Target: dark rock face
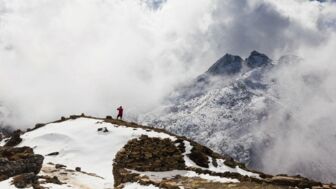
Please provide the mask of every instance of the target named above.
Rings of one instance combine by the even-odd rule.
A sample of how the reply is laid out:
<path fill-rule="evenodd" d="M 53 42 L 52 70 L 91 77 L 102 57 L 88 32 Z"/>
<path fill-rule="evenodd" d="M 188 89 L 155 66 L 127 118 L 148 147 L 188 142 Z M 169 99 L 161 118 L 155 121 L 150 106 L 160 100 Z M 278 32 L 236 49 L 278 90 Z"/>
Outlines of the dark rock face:
<path fill-rule="evenodd" d="M 66 168 L 66 166 L 62 164 L 56 164 L 55 167 L 57 169 Z"/>
<path fill-rule="evenodd" d="M 115 185 L 117 186 L 124 181 L 125 178 L 122 175 L 123 170 L 130 169 L 140 171 L 159 171 L 182 170 L 185 168 L 185 163 L 181 151 L 173 144 L 175 143 L 168 139 L 153 138 L 143 135 L 139 139 L 135 139 L 131 140 L 126 144 L 122 150 L 118 152 L 115 158 L 113 166 L 113 172 L 115 180 Z"/>
<path fill-rule="evenodd" d="M 59 155 L 59 152 L 53 152 L 46 155 L 47 156 L 55 156 Z"/>
<path fill-rule="evenodd" d="M 0 181 L 3 180 L 7 179 L 11 177 L 25 173 L 32 173 L 37 174 L 40 172 L 44 158 L 43 156 L 34 154 L 32 149 L 28 147 L 13 148 L 9 147 L 0 147 Z"/>
<path fill-rule="evenodd" d="M 248 67 L 252 68 L 261 67 L 269 64 L 270 62 L 271 64 L 271 59 L 270 59 L 264 54 L 260 53 L 256 51 L 252 51 L 250 55 L 246 60 L 246 63 Z"/>
<path fill-rule="evenodd" d="M 227 54 L 221 58 L 212 66 L 211 66 L 207 72 L 208 74 L 217 75 L 225 75 L 225 74 L 229 75 L 234 74 L 240 72 L 242 65 L 243 60 L 241 57 L 228 54 Z"/>
<path fill-rule="evenodd" d="M 14 132 L 12 133 L 14 134 L 12 134 L 10 139 L 8 140 L 4 146 L 11 147 L 15 146 L 22 142 L 22 140 L 20 136 L 21 132 L 22 131 L 18 130 Z"/>
<path fill-rule="evenodd" d="M 98 132 L 102 132 L 106 133 L 110 131 L 105 127 L 102 128 L 98 128 L 97 130 Z"/>

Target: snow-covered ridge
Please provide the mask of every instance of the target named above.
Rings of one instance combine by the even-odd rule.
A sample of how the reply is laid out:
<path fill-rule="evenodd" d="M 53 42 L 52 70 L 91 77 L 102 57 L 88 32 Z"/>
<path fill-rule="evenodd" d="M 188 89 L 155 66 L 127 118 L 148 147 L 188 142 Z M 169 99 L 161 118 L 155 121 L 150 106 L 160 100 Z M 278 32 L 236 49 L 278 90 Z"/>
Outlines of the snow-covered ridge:
<path fill-rule="evenodd" d="M 241 164 L 232 160 L 232 158 L 222 156 L 195 142 L 186 138 L 171 134 L 162 130 L 139 125 L 109 118 L 103 119 L 89 117 L 84 116 L 73 116 L 54 122 L 46 124 L 39 124 L 36 128 L 21 135 L 22 141 L 18 146 L 28 146 L 34 149 L 35 154 L 40 154 L 45 157 L 40 175 L 40 185 L 51 189 L 68 188 L 102 189 L 121 188 L 168 188 L 173 186 L 180 187 L 195 185 L 205 188 L 212 185 L 235 184 L 245 186 L 247 181 L 256 183 L 267 182 L 273 186 L 273 177 L 247 169 Z M 0 189 L 15 188 L 11 183 L 11 179 L 0 182 Z M 57 177 L 60 182 L 50 183 L 43 178 L 52 178 Z M 301 182 L 302 178 L 296 178 L 296 185 Z M 164 163 L 172 163 L 172 167 L 167 167 Z M 317 184 L 308 180 L 308 184 Z"/>
<path fill-rule="evenodd" d="M 133 128 L 111 124 L 98 119 L 88 118 L 80 118 L 72 120 L 72 119 L 63 122 L 55 123 L 51 123 L 44 126 L 31 132 L 28 132 L 22 135 L 23 141 L 19 146 L 31 146 L 37 154 L 46 155 L 53 152 L 59 152 L 59 155 L 55 156 L 45 156 L 45 162 L 52 162 L 66 165 L 72 169 L 79 167 L 87 172 L 94 173 L 104 178 L 97 188 L 105 188 L 103 187 L 113 188 L 114 180 L 113 182 L 112 167 L 113 159 L 118 151 L 131 139 L 139 137 L 144 134 L 153 137 L 168 138 L 173 140 L 176 138 L 167 134 L 141 129 L 134 130 Z M 97 132 L 97 128 L 103 128 L 106 127 L 110 132 Z"/>
<path fill-rule="evenodd" d="M 112 168 L 113 161 L 116 155 L 130 140 L 138 138 L 145 135 L 151 138 L 169 139 L 173 142 L 185 137 L 179 137 L 157 129 L 134 125 L 136 124 L 109 119 L 101 119 L 83 116 L 79 116 L 72 119 L 66 119 L 44 125 L 40 125 L 36 128 L 25 133 L 20 137 L 24 140 L 18 146 L 29 146 L 33 148 L 35 153 L 43 155 L 45 158 L 43 168 L 40 174 L 48 173 L 46 168 L 56 164 L 66 165 L 68 170 L 74 170 L 79 167 L 85 172 L 95 176 L 91 178 L 90 183 L 84 180 L 88 180 L 87 176 L 79 174 L 73 176 L 78 182 L 82 182 L 89 188 L 113 188 L 115 183 L 112 172 Z M 214 167 L 210 160 L 208 168 L 204 168 L 199 166 L 188 157 L 193 147 L 187 139 L 182 141 L 186 146 L 185 153 L 181 153 L 184 157 L 186 170 L 188 168 L 202 169 L 210 171 L 217 171 L 222 173 L 227 171 L 239 173 L 242 169 L 238 167 L 233 169 L 221 163 L 218 167 Z M 208 181 L 216 181 L 238 182 L 237 179 L 222 179 L 208 175 L 185 170 L 183 175 L 188 176 L 204 178 L 212 178 Z M 250 176 L 259 177 L 256 173 L 250 172 Z M 224 162 L 224 159 L 218 159 L 217 162 Z M 51 189 L 59 187 L 51 185 Z M 70 185 L 74 182 L 67 181 Z M 53 153 L 57 155 L 47 155 Z"/>

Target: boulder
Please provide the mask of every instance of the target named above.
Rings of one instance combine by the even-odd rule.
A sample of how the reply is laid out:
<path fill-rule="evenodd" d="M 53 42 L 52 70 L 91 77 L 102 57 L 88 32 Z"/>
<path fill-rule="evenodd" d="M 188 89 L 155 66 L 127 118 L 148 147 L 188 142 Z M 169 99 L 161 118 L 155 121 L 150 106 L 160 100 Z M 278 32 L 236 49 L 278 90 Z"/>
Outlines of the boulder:
<path fill-rule="evenodd" d="M 11 177 L 27 173 L 31 173 L 38 174 L 41 170 L 44 158 L 42 155 L 38 155 L 34 154 L 32 149 L 28 147 L 12 148 L 14 147 L 0 147 L 0 181 L 3 180 L 7 179 Z"/>
<path fill-rule="evenodd" d="M 113 168 L 113 172 L 115 180 L 115 186 L 116 186 L 127 181 L 132 181 L 131 178 L 133 179 L 134 175 L 127 173 L 126 169 L 141 171 L 160 171 L 183 170 L 185 167 L 185 163 L 181 151 L 175 146 L 174 142 L 169 139 L 151 138 L 146 135 L 142 135 L 139 139 L 134 139 L 129 141 L 117 154 L 114 160 Z M 129 175 L 130 180 L 125 180 L 124 174 Z"/>
<path fill-rule="evenodd" d="M 59 152 L 53 152 L 46 155 L 47 156 L 55 156 L 59 155 Z"/>

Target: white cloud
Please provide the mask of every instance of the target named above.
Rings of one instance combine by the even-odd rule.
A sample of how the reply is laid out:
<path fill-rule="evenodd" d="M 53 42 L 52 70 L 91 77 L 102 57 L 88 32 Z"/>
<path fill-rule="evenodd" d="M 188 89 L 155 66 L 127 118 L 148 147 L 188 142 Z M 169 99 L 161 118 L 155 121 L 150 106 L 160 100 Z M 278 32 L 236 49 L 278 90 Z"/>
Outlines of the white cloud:
<path fill-rule="evenodd" d="M 284 143 L 281 136 L 271 152 L 277 153 L 277 158 L 273 159 L 272 153 L 265 156 L 265 163 L 273 160 L 278 163 L 264 168 L 270 171 L 286 171 L 304 157 L 318 161 L 327 162 L 323 166 L 330 167 L 336 151 L 328 145 L 328 140 L 320 140 L 334 135 L 334 120 L 336 88 L 334 86 L 336 71 L 334 51 L 336 44 L 336 5 L 331 1 L 322 4 L 316 1 L 295 0 L 227 0 L 169 0 L 159 6 L 158 2 L 148 5 L 150 1 L 119 0 L 0 0 L 0 103 L 5 107 L 0 111 L 10 110 L 10 115 L 4 115 L 3 122 L 20 127 L 31 127 L 33 123 L 55 120 L 58 116 L 84 112 L 99 116 L 114 113 L 116 106 L 124 105 L 128 116 L 140 114 L 158 105 L 162 99 L 177 84 L 192 78 L 203 72 L 218 58 L 228 52 L 246 57 L 249 52 L 255 49 L 266 53 L 274 59 L 285 53 L 296 54 L 306 59 L 303 63 L 283 71 L 278 76 L 280 83 L 279 89 L 283 102 L 302 122 L 293 124 L 295 129 L 285 134 L 280 127 L 281 123 L 273 122 L 273 131 L 281 130 L 278 134 L 289 138 Z M 316 86 L 307 84 L 300 79 L 307 74 L 313 75 L 322 80 Z M 278 116 L 282 117 L 282 112 L 275 112 L 275 122 Z M 327 148 L 318 150 L 321 144 Z M 329 159 L 326 154 L 328 150 L 331 155 Z"/>

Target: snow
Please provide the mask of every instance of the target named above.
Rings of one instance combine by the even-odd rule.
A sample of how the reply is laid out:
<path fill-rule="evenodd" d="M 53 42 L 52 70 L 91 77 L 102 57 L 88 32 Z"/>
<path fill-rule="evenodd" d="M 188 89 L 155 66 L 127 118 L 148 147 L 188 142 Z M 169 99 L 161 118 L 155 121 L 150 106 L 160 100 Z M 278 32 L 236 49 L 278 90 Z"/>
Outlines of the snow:
<path fill-rule="evenodd" d="M 94 175 L 90 175 L 85 173 L 66 169 L 56 169 L 54 165 L 52 165 L 46 164 L 48 165 L 44 165 L 40 173 L 40 175 L 48 176 L 52 177 L 56 176 L 61 182 L 66 183 L 65 185 L 45 184 L 42 185 L 44 186 L 48 186 L 53 189 L 57 189 L 60 187 L 68 186 L 71 188 L 80 188 L 85 186 L 85 188 L 95 189 L 97 188 L 106 189 L 111 188 L 110 186 L 106 185 L 106 183 L 105 179 L 98 177 Z"/>
<path fill-rule="evenodd" d="M 185 153 L 183 153 L 185 162 L 185 165 L 188 167 L 201 168 L 199 169 L 207 170 L 220 173 L 229 172 L 238 173 L 244 176 L 247 176 L 256 178 L 260 178 L 258 174 L 247 171 L 237 166 L 234 168 L 232 168 L 224 164 L 224 161 L 226 160 L 220 159 L 216 159 L 218 165 L 216 168 L 212 163 L 212 158 L 209 157 L 209 168 L 204 168 L 199 166 L 188 157 L 187 154 L 190 154 L 193 147 L 191 145 L 189 141 L 184 141 L 185 149 Z"/>
<path fill-rule="evenodd" d="M 13 185 L 11 184 L 11 180 L 13 179 L 6 179 L 8 180 L 1 181 L 0 184 L 0 188 L 3 189 L 18 189 Z"/>
<path fill-rule="evenodd" d="M 188 167 L 203 168 L 197 165 L 196 164 L 196 163 L 191 160 L 187 155 L 191 153 L 191 149 L 193 148 L 190 143 L 189 141 L 183 141 L 184 143 L 185 148 L 185 152 L 183 154 L 184 159 L 185 163 L 186 166 Z"/>
<path fill-rule="evenodd" d="M 149 185 L 147 186 L 141 185 L 138 183 L 126 183 L 124 187 L 124 189 L 159 189 L 159 188 L 153 185 Z"/>
<path fill-rule="evenodd" d="M 52 123 L 31 132 L 28 132 L 22 135 L 23 141 L 19 146 L 28 146 L 33 147 L 35 153 L 45 155 L 54 152 L 59 152 L 60 154 L 56 156 L 45 156 L 44 162 L 46 163 L 50 162 L 63 164 L 67 166 L 71 169 L 75 169 L 75 167 L 80 167 L 83 171 L 96 174 L 104 178 L 104 188 L 113 188 L 114 180 L 113 182 L 112 166 L 113 160 L 116 154 L 129 140 L 140 137 L 142 135 L 147 135 L 151 137 L 168 138 L 172 140 L 176 140 L 176 137 L 163 133 L 149 131 L 139 128 L 136 129 L 123 126 L 119 126 L 104 122 L 102 120 L 87 118 L 79 118 L 74 120 L 70 120 L 58 123 Z M 110 131 L 107 133 L 97 132 L 97 128 L 105 127 Z"/>
<path fill-rule="evenodd" d="M 236 179 L 227 178 L 223 178 L 218 176 L 214 176 L 207 174 L 199 174 L 193 171 L 181 170 L 166 171 L 160 172 L 148 172 L 150 171 L 145 172 L 141 172 L 133 170 L 130 170 L 131 172 L 139 174 L 143 176 L 146 176 L 150 178 L 151 180 L 160 182 L 161 180 L 165 178 L 169 179 L 173 178 L 178 175 L 185 177 L 189 177 L 192 178 L 196 177 L 198 178 L 205 179 L 211 182 L 230 183 L 237 183 L 240 181 Z"/>
<path fill-rule="evenodd" d="M 173 94 L 167 98 L 168 100 L 164 107 L 160 107 L 146 114 L 139 116 L 138 121 L 152 124 L 156 127 L 165 129 L 175 134 L 182 135 L 192 139 L 204 145 L 221 154 L 227 154 L 239 161 L 246 164 L 257 163 L 252 157 L 255 153 L 255 146 L 263 147 L 265 141 L 269 140 L 269 136 L 260 137 L 258 133 L 253 131 L 259 130 L 261 123 L 266 117 L 271 109 L 278 107 L 282 109 L 276 102 L 276 98 L 271 96 L 277 96 L 275 92 L 270 88 L 273 82 L 270 80 L 268 67 L 261 67 L 250 69 L 244 62 L 241 72 L 234 75 L 219 77 L 212 77 L 208 78 L 209 82 L 203 83 L 196 79 L 175 90 Z"/>
<path fill-rule="evenodd" d="M 82 117 L 77 119 L 69 120 L 57 123 L 50 123 L 38 129 L 26 133 L 21 136 L 23 140 L 19 146 L 31 146 L 36 154 L 40 154 L 45 156 L 43 167 L 39 175 L 57 176 L 63 182 L 67 183 L 63 185 L 50 184 L 43 184 L 43 186 L 53 189 L 60 189 L 65 187 L 94 189 L 98 188 L 105 189 L 110 189 L 114 188 L 114 183 L 112 171 L 113 160 L 118 151 L 122 149 L 130 140 L 138 138 L 142 135 L 146 135 L 150 137 L 168 138 L 175 142 L 177 138 L 168 134 L 146 129 L 121 126 L 105 122 L 101 119 L 87 118 Z M 149 176 L 151 179 L 160 181 L 164 178 L 172 178 L 178 175 L 186 177 L 196 177 L 215 182 L 230 183 L 240 182 L 236 179 L 222 178 L 218 176 L 212 176 L 208 174 L 199 174 L 193 171 L 181 170 L 163 172 L 137 172 L 140 174 Z M 187 155 L 190 154 L 193 147 L 189 141 L 184 140 L 185 151 L 183 154 L 186 166 L 189 167 L 204 169 L 216 172 L 236 172 L 245 175 L 258 178 L 258 175 L 244 170 L 238 167 L 233 169 L 225 165 L 223 160 L 217 159 L 218 167 L 215 167 L 210 163 L 208 169 L 196 165 Z M 15 188 L 11 184 L 9 179 L 0 183 L 0 188 L 8 189 Z M 137 183 L 126 183 L 128 189 L 148 187 L 157 188 L 154 186 L 142 186 Z M 55 169 L 54 163 L 66 165 L 68 169 Z M 48 154 L 53 152 L 59 152 L 59 155 L 53 156 L 46 156 Z M 104 128 L 105 126 L 109 131 L 105 132 L 98 131 L 98 128 Z M 79 166 L 83 172 L 69 171 L 74 169 Z M 213 160 L 209 157 L 209 162 Z"/>
<path fill-rule="evenodd" d="M 191 171 L 187 171 L 189 172 L 185 175 L 183 176 L 190 177 L 200 177 L 200 178 L 208 180 L 213 182 L 230 183 L 239 183 L 239 180 L 235 179 L 227 178 L 223 178 L 218 176 L 214 176 L 207 174 L 199 174 L 195 172 Z"/>
<path fill-rule="evenodd" d="M 237 166 L 234 168 L 232 168 L 224 164 L 225 160 L 221 159 L 218 159 L 216 160 L 218 165 L 216 168 L 212 163 L 209 163 L 209 168 L 208 170 L 215 172 L 223 173 L 225 172 L 229 172 L 238 173 L 244 176 L 252 177 L 256 178 L 260 178 L 259 174 L 253 173 L 240 168 L 241 167 Z M 208 160 L 211 162 L 211 159 Z"/>

